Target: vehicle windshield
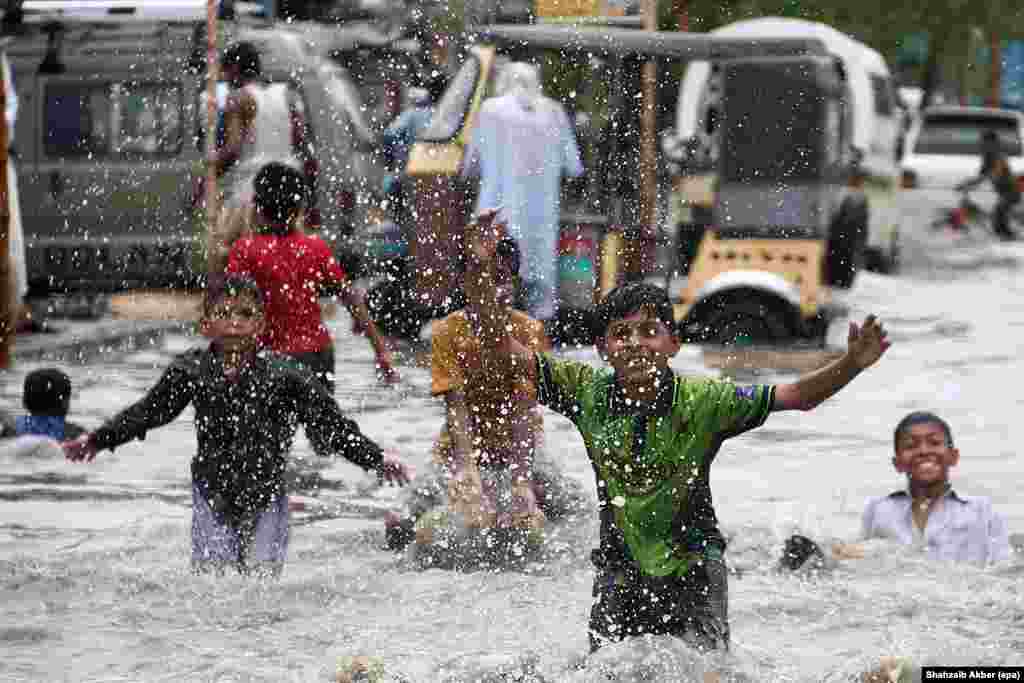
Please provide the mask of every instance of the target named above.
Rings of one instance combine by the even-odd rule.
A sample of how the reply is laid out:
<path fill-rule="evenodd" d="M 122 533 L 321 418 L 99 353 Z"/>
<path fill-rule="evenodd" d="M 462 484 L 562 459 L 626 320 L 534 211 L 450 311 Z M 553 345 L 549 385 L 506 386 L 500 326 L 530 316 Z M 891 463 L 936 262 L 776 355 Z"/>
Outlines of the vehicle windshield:
<path fill-rule="evenodd" d="M 446 142 L 452 139 L 459 131 L 468 112 L 477 81 L 480 67 L 479 60 L 474 56 L 470 56 L 451 81 L 439 103 L 427 129 L 419 137 L 427 142 Z"/>
<path fill-rule="evenodd" d="M 1019 128 L 1016 122 L 1010 119 L 964 115 L 926 116 L 914 149 L 915 154 L 955 155 L 980 156 L 982 151 L 982 136 L 986 130 L 995 130 L 999 136 L 1002 150 L 1007 156 L 1018 156 L 1022 154 L 1022 146 Z"/>

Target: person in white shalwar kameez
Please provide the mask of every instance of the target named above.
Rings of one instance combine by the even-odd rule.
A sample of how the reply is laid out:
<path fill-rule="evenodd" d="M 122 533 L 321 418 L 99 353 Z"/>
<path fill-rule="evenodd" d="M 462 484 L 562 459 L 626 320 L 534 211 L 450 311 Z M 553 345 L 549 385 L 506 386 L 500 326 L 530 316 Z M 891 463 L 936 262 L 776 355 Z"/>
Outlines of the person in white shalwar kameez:
<path fill-rule="evenodd" d="M 578 177 L 584 173 L 579 150 L 567 113 L 558 102 L 542 94 L 537 68 L 525 63 L 509 63 L 500 76 L 496 96 L 483 103 L 463 163 L 463 176 L 480 178 L 480 186 L 477 210 L 500 207 L 507 222 L 510 235 L 517 241 L 523 256 L 520 272 L 527 297 L 526 308 L 534 319 L 545 321 L 554 317 L 557 309 L 557 252 L 560 218 L 560 188 L 563 175 Z"/>

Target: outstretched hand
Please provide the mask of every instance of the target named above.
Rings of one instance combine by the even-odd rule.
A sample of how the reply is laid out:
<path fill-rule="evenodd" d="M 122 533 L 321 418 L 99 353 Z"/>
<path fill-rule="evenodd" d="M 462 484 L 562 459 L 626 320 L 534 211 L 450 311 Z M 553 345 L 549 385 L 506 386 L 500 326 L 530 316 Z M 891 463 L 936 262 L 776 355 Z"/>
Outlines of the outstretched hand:
<path fill-rule="evenodd" d="M 887 332 L 874 314 L 867 316 L 861 326 L 851 321 L 849 327 L 847 355 L 851 358 L 858 368 L 862 370 L 867 368 L 876 363 L 890 346 L 891 342 L 887 338 Z"/>
<path fill-rule="evenodd" d="M 413 475 L 413 468 L 400 460 L 396 453 L 390 452 L 384 452 L 381 463 L 377 467 L 378 477 L 385 482 L 401 486 L 406 485 L 411 482 Z"/>
<path fill-rule="evenodd" d="M 74 462 L 79 462 L 83 461 L 90 462 L 96 457 L 97 451 L 95 444 L 92 442 L 89 434 L 85 434 L 75 439 L 62 441 L 61 446 L 67 460 Z"/>

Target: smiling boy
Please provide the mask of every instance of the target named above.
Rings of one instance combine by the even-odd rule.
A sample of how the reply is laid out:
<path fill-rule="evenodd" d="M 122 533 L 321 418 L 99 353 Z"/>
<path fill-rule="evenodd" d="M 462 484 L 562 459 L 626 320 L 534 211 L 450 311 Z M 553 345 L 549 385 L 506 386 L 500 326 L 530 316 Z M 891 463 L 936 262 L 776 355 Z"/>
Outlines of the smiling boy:
<path fill-rule="evenodd" d="M 507 333 L 507 313 L 495 303 L 480 307 L 483 369 L 496 375 L 518 374 L 538 383 L 538 401 L 572 420 L 581 434 L 596 477 L 601 522 L 600 547 L 591 554 L 597 571 L 589 631 L 592 651 L 604 643 L 642 634 L 671 634 L 702 650 L 728 649 L 727 586 L 723 535 L 718 531 L 710 490 L 710 466 L 723 440 L 760 426 L 773 410 L 812 409 L 836 393 L 862 371 L 875 363 L 889 346 L 884 329 L 872 315 L 861 326 L 850 324 L 847 351 L 841 358 L 791 384 L 742 387 L 724 381 L 676 376 L 668 364 L 680 348 L 670 302 L 664 289 L 635 282 L 613 290 L 598 307 L 598 352 L 612 366 L 610 371 L 528 350 Z M 469 254 L 485 270 L 492 268 L 499 227 L 494 210 L 482 212 L 468 230 Z M 494 283 L 494 277 L 480 277 L 481 283 Z M 496 302 L 493 292 L 481 300 Z"/>
<path fill-rule="evenodd" d="M 907 488 L 868 502 L 863 517 L 863 538 L 893 538 L 906 545 L 921 548 L 930 556 L 943 559 L 986 563 L 1006 559 L 1011 555 L 1006 521 L 993 510 L 988 498 L 973 496 L 961 496 L 953 489 L 949 479 L 950 470 L 959 463 L 960 453 L 954 446 L 950 427 L 943 419 L 933 413 L 921 411 L 908 414 L 897 425 L 894 431 L 894 455 L 892 461 L 894 469 L 907 477 Z"/>

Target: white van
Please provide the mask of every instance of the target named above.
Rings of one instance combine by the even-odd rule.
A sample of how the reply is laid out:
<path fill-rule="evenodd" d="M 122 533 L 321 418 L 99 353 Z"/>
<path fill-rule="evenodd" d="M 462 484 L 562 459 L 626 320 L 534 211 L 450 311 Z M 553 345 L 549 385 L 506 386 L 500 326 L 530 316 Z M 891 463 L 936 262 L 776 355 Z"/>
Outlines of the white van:
<path fill-rule="evenodd" d="M 844 123 L 866 179 L 863 193 L 851 191 L 847 200 L 867 202 L 868 225 L 854 233 L 847 233 L 835 246 L 839 260 L 880 270 L 892 269 L 896 261 L 899 215 L 895 196 L 898 186 L 898 148 L 902 116 L 891 75 L 885 60 L 877 51 L 824 24 L 791 18 L 764 17 L 736 22 L 710 32 L 714 36 L 725 38 L 815 38 L 821 40 L 827 51 L 840 61 L 845 72 L 849 103 Z M 683 203 L 693 208 L 709 210 L 713 202 L 715 179 L 711 171 L 717 158 L 718 132 L 717 125 L 721 118 L 722 90 L 711 63 L 696 60 L 688 65 L 680 92 L 676 120 L 675 138 L 685 142 L 686 157 L 683 161 L 688 178 L 682 183 Z"/>
<path fill-rule="evenodd" d="M 192 282 L 200 273 L 193 255 L 206 234 L 196 209 L 196 183 L 205 177 L 205 1 L 178 2 L 134 3 L 136 14 L 117 11 L 133 3 L 111 2 L 104 14 L 90 4 L 82 17 L 80 3 L 25 3 L 24 22 L 10 26 L 13 36 L 7 48 L 20 103 L 14 139 L 31 295 L 173 285 Z M 309 221 L 333 244 L 364 223 L 362 197 L 380 185 L 385 170 L 372 151 L 379 131 L 397 111 L 390 84 L 415 82 L 416 65 L 396 38 L 357 23 L 331 27 L 310 22 L 278 23 L 240 18 L 222 23 L 221 47 L 240 39 L 254 43 L 261 54 L 265 79 L 288 84 L 304 107 L 316 164 L 306 171 L 316 178 L 315 207 Z M 195 10 L 191 13 L 166 10 L 171 6 Z M 69 5 L 67 13 L 57 13 L 57 5 Z"/>

